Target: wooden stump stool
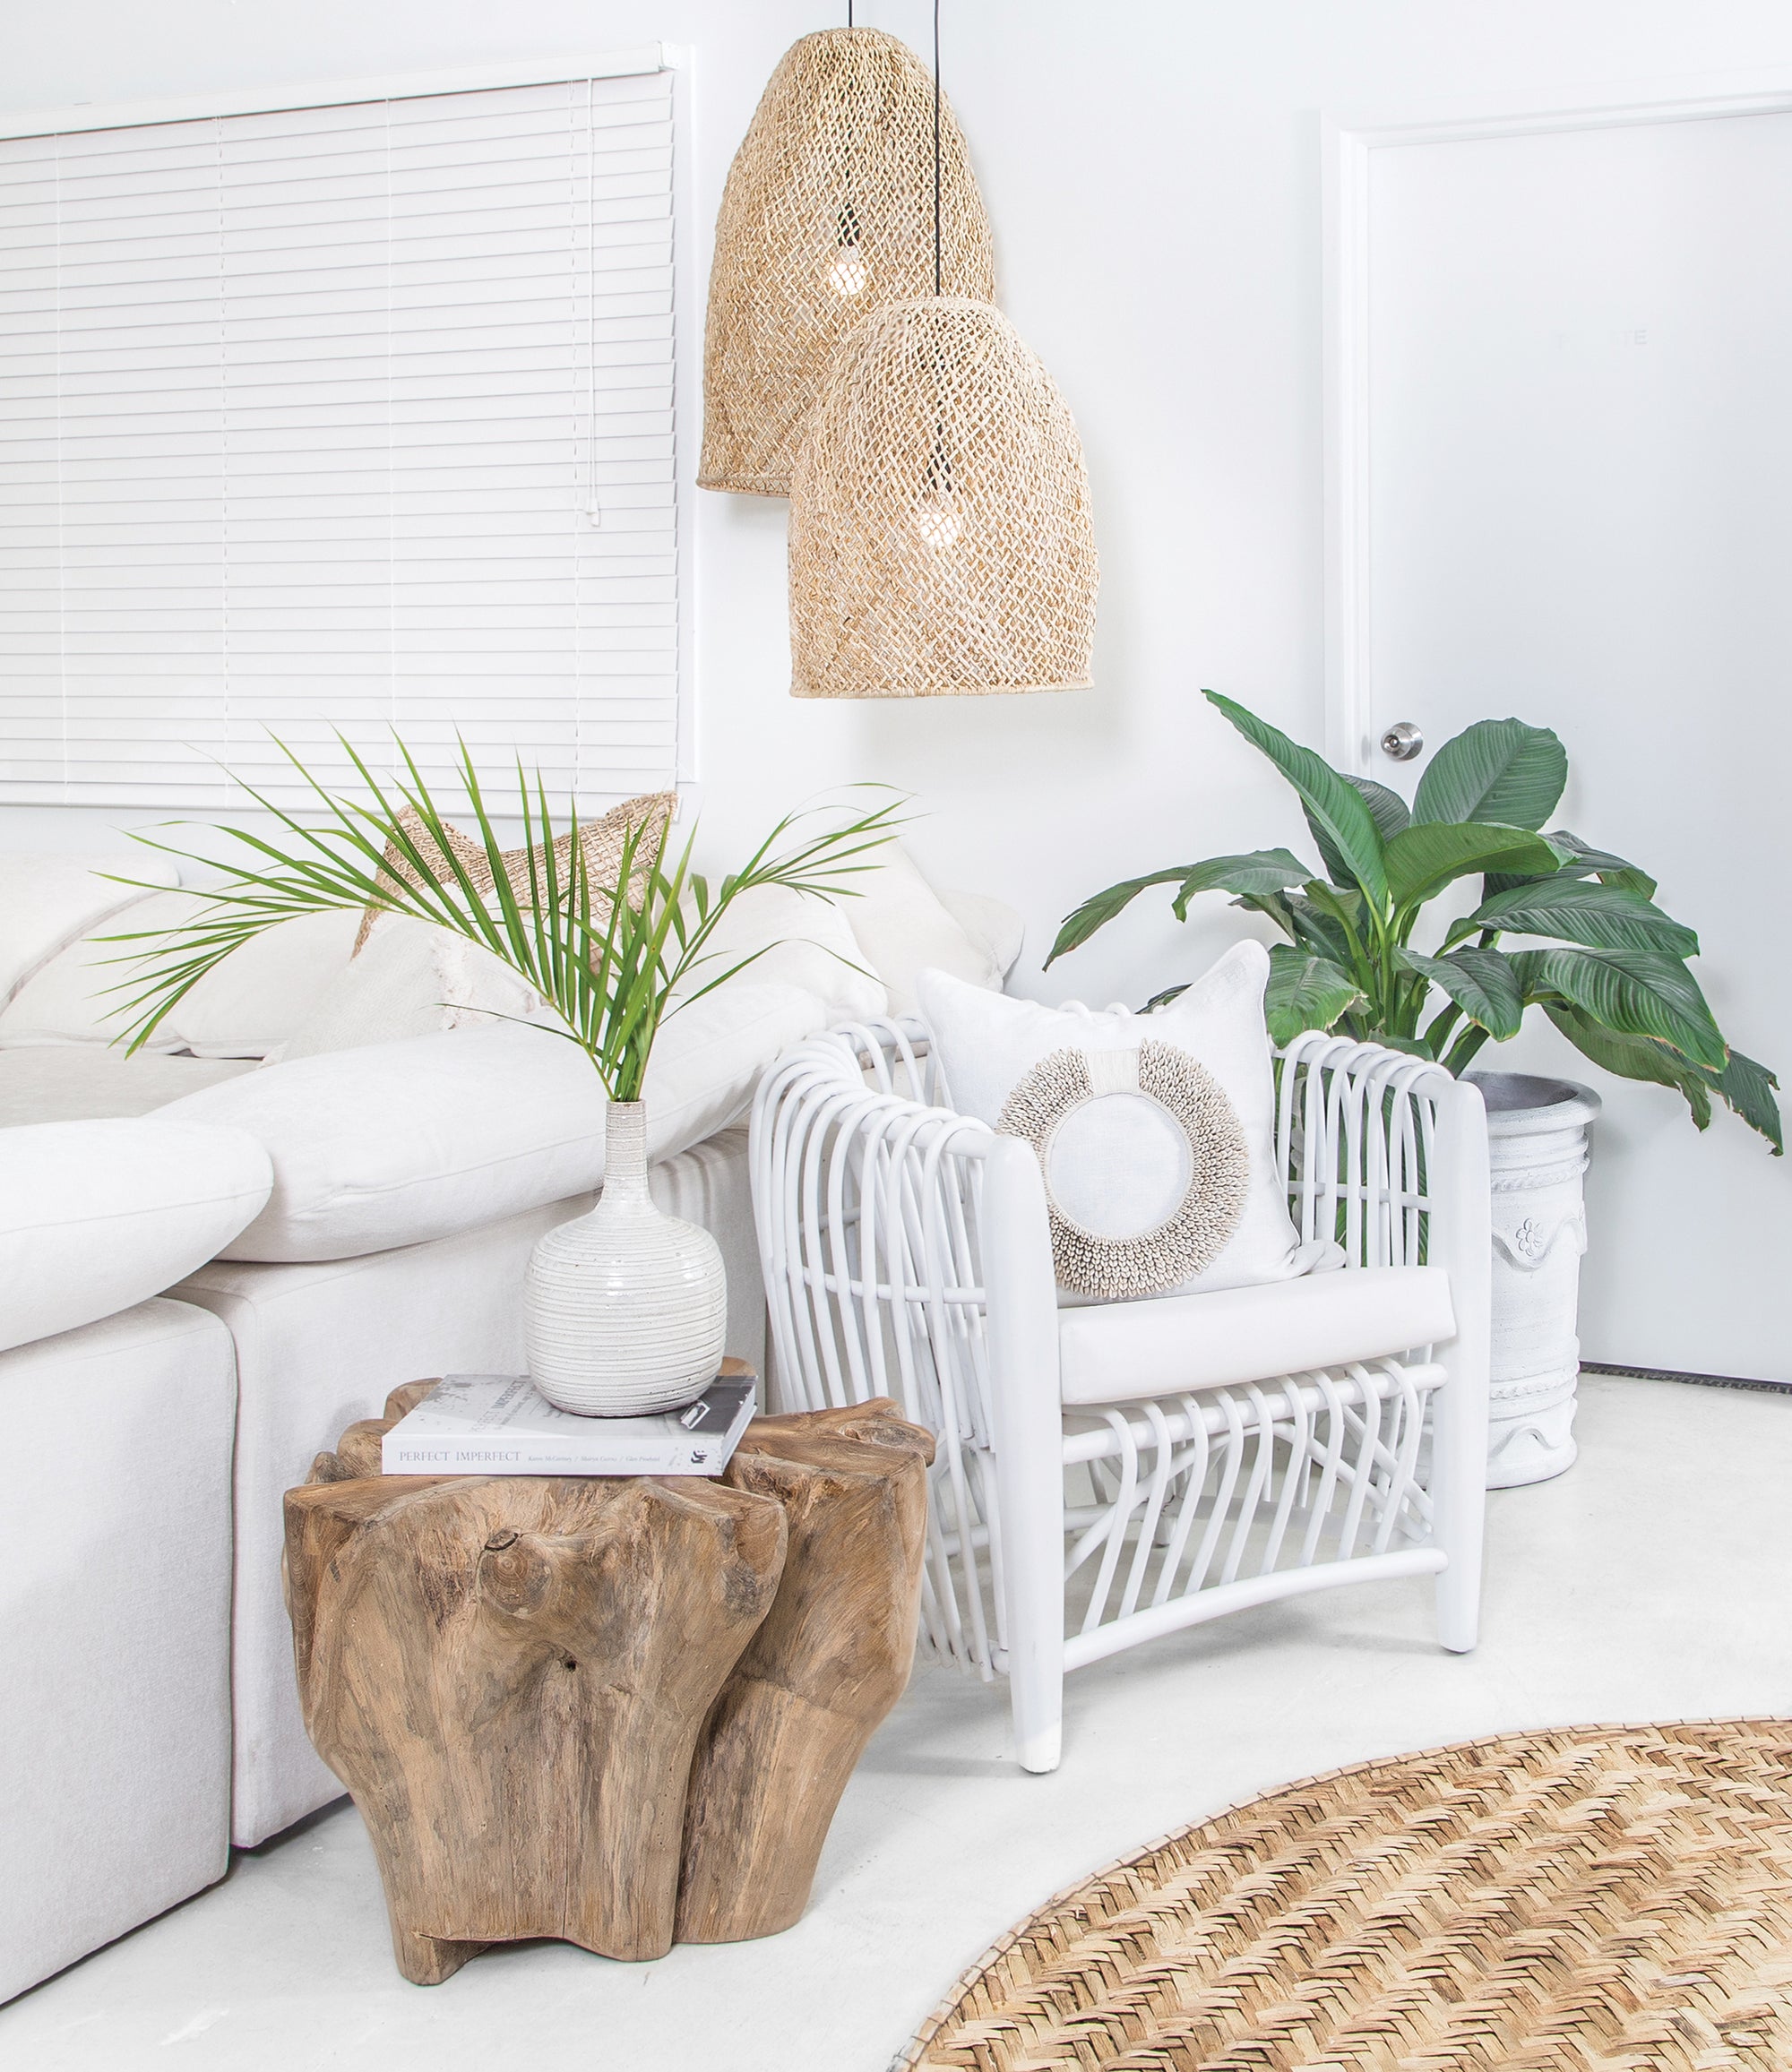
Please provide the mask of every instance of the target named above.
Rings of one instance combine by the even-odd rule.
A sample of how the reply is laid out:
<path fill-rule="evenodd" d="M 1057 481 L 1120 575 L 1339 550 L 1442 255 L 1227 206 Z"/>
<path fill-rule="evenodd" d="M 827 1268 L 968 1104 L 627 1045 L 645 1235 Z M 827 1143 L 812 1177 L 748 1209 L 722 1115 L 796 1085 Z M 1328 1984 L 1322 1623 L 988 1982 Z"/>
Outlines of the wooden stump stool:
<path fill-rule="evenodd" d="M 382 1477 L 379 1440 L 435 1384 L 424 1380 L 392 1392 L 382 1418 L 354 1424 L 286 1501 L 287 1590 L 304 1718 L 314 1746 L 357 1801 L 380 1861 L 399 1968 L 416 1983 L 439 1983 L 487 1944 L 546 1935 L 620 1959 L 659 1956 L 677 1939 L 716 1942 L 776 1933 L 800 1916 L 835 1807 L 861 1751 L 908 1681 L 918 1616 L 931 1435 L 899 1418 L 886 1398 L 846 1410 L 755 1419 L 720 1478 Z"/>

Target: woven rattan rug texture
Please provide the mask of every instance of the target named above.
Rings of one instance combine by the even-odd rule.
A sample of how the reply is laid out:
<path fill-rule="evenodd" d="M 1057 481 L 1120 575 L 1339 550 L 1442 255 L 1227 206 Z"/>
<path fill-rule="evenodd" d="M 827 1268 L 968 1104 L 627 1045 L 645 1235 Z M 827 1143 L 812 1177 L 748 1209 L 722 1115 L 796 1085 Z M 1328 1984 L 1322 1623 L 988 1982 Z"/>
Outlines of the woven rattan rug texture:
<path fill-rule="evenodd" d="M 1355 1767 L 1275 1792 L 1175 1835 L 1065 1893 L 1011 1933 L 961 1980 L 892 2072 L 1788 2072 L 1792 2067 L 1792 1722 L 1746 1720 L 1518 1733 Z"/>

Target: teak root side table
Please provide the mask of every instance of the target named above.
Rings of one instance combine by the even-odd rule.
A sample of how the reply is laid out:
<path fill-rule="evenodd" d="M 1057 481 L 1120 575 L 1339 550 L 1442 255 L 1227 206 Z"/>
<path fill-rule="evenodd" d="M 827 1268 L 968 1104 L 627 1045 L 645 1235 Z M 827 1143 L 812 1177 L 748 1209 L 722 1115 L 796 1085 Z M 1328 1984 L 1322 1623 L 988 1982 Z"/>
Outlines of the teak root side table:
<path fill-rule="evenodd" d="M 676 1941 L 726 1941 L 774 1934 L 800 1917 L 838 1800 L 867 1740 L 908 1682 L 916 1633 L 932 1439 L 882 1398 L 849 1409 L 755 1419 L 720 1478 L 401 1477 L 380 1474 L 380 1438 L 435 1384 L 422 1380 L 393 1391 L 383 1417 L 354 1423 L 285 1501 L 287 1590 L 304 1718 L 314 1746 L 351 1793 L 374 1838 L 401 1972 L 416 1983 L 439 1983 L 490 1943 L 550 1936 L 625 1960 L 659 1956 Z"/>

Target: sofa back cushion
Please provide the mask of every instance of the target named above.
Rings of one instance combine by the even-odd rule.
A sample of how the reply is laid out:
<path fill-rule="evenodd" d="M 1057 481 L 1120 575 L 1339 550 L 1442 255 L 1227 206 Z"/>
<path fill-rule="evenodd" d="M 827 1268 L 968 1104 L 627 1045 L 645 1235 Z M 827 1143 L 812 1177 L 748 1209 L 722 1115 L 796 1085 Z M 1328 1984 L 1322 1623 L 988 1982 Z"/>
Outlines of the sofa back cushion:
<path fill-rule="evenodd" d="M 918 1011 L 918 975 L 925 969 L 941 970 L 982 990 L 998 991 L 1019 950 L 1018 917 L 996 902 L 983 902 L 975 932 L 966 926 L 899 845 L 878 850 L 874 866 L 856 874 L 849 880 L 854 894 L 839 904 L 865 961 L 874 970 L 887 992 L 889 1013 L 901 1015 Z M 1014 924 L 1012 933 L 1002 924 L 1005 915 Z"/>
<path fill-rule="evenodd" d="M 40 1339 L 120 1311 L 171 1286 L 209 1260 L 254 1217 L 269 1198 L 273 1176 L 268 1154 L 256 1138 L 235 1129 L 156 1116 L 45 1123 L 0 1130 L 0 1350 Z"/>
<path fill-rule="evenodd" d="M 687 995 L 740 964 L 739 983 L 795 985 L 817 995 L 826 1003 L 831 1022 L 861 1021 L 881 1017 L 890 1011 L 890 998 L 883 983 L 855 938 L 848 912 L 857 902 L 801 893 L 784 886 L 762 884 L 737 895 L 723 912 L 698 964 L 681 984 L 681 993 Z"/>
<path fill-rule="evenodd" d="M 0 1005 L 11 1000 L 22 985 L 68 945 L 118 911 L 146 897 L 139 889 L 116 882 L 108 873 L 174 885 L 178 876 L 172 862 L 144 851 L 108 855 L 22 852 L 0 853 Z"/>
<path fill-rule="evenodd" d="M 188 991 L 159 1025 L 146 1047 L 159 1053 L 190 1052 L 201 1057 L 256 1059 L 276 1050 L 292 1035 L 336 973 L 347 967 L 359 915 L 329 912 L 279 923 L 234 951 Z M 207 904 L 194 892 L 172 890 L 137 898 L 94 924 L 35 972 L 0 1014 L 0 1049 L 71 1045 L 102 1045 L 116 1043 L 133 1017 L 120 1007 L 128 995 L 113 990 L 134 976 L 130 959 L 152 943 L 115 940 L 183 926 L 205 917 Z"/>
<path fill-rule="evenodd" d="M 283 1062 L 461 1028 L 500 1027 L 504 1021 L 544 1018 L 540 999 L 522 978 L 487 949 L 446 928 L 390 912 L 375 916 L 359 949 L 310 997 L 308 1006 L 277 1053 Z"/>
<path fill-rule="evenodd" d="M 545 1028 L 503 1026 L 457 1029 L 294 1059 L 175 1101 L 159 1114 L 245 1130 L 265 1146 L 273 1165 L 274 1187 L 263 1212 L 222 1248 L 223 1258 L 295 1262 L 349 1258 L 448 1235 L 594 1189 L 603 1179 L 606 1096 L 592 1064 L 571 1041 Z M 650 1157 L 664 1158 L 713 1134 L 744 1113 L 765 1063 L 827 1022 L 825 1004 L 798 988 L 737 982 L 681 1010 L 661 1027 L 646 1080 Z"/>

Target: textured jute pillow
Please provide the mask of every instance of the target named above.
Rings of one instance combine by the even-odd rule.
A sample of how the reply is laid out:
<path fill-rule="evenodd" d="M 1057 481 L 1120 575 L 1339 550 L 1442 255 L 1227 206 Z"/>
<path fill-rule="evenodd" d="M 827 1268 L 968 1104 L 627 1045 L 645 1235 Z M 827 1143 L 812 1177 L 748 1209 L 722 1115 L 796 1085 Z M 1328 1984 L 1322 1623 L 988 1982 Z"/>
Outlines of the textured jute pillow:
<path fill-rule="evenodd" d="M 1067 1300 L 1116 1300 L 1210 1291 L 1285 1279 L 1336 1261 L 1335 1246 L 1301 1244 L 1288 1213 L 1275 1158 L 1272 1060 L 1262 1006 L 1270 961 L 1261 943 L 1236 944 L 1172 1004 L 1146 1016 L 1120 1008 L 1097 1012 L 1073 1002 L 1061 1010 L 988 992 L 933 969 L 919 976 L 920 1002 L 955 1108 L 1033 1144 L 1045 1177 L 1056 1279 Z"/>
<path fill-rule="evenodd" d="M 625 843 L 633 829 L 645 827 L 648 836 L 637 848 L 632 883 L 642 876 L 657 857 L 676 803 L 676 793 L 666 792 L 631 799 L 579 830 L 579 838 L 592 891 L 615 890 L 619 876 Z M 477 893 L 482 897 L 495 891 L 495 879 L 484 847 L 451 826 L 445 829 L 446 843 L 441 845 L 415 810 L 408 806 L 400 813 L 398 824 L 423 856 L 458 860 Z M 538 873 L 545 866 L 546 845 L 533 850 L 522 847 L 501 853 L 506 878 L 521 902 L 528 901 L 531 854 Z M 416 869 L 389 844 L 379 880 L 383 886 L 414 888 L 419 881 Z M 569 831 L 553 844 L 556 864 L 563 882 L 569 864 L 573 837 Z M 366 911 L 355 943 L 355 955 L 360 952 L 382 908 L 370 905 Z"/>

